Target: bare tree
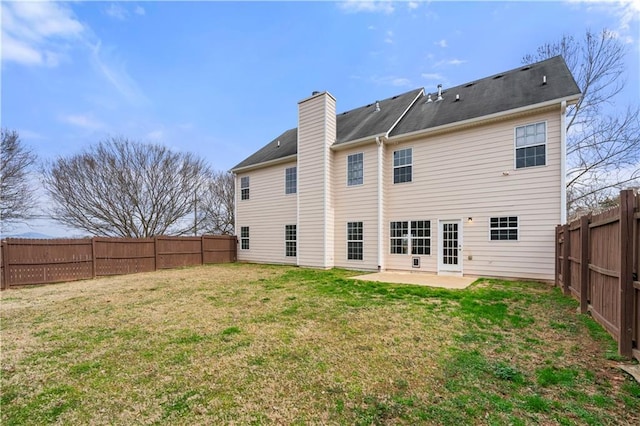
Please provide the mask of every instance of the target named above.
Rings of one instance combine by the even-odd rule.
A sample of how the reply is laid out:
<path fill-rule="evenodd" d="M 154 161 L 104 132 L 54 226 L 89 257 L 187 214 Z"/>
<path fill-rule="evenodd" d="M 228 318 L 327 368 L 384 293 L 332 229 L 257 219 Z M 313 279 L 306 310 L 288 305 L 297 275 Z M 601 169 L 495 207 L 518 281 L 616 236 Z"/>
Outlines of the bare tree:
<path fill-rule="evenodd" d="M 204 187 L 199 198 L 199 203 L 203 220 L 202 225 L 203 231 L 214 234 L 232 235 L 234 231 L 234 178 L 232 174 L 227 172 L 214 172 Z"/>
<path fill-rule="evenodd" d="M 93 146 L 83 153 L 66 158 L 59 158 L 43 169 L 44 185 L 54 204 L 50 212 L 52 217 L 60 223 L 87 231 L 93 235 L 132 237 L 150 237 L 160 235 L 182 235 L 192 232 L 195 225 L 190 219 L 195 205 L 194 200 L 201 182 L 211 173 L 204 161 L 189 153 L 176 153 L 163 146 L 133 142 L 123 138 L 111 138 Z"/>
<path fill-rule="evenodd" d="M 570 218 L 582 212 L 597 210 L 615 196 L 616 192 L 626 187 L 638 186 L 640 182 L 640 108 L 636 105 L 627 107 L 623 110 L 617 109 L 614 116 L 608 114 L 616 108 L 615 98 L 624 88 L 625 57 L 626 53 L 624 46 L 614 33 L 604 30 L 596 34 L 587 30 L 583 40 L 577 40 L 570 36 L 563 36 L 559 42 L 545 44 L 539 47 L 536 53 L 527 55 L 523 58 L 522 63 L 531 63 L 559 55 L 563 56 L 583 94 L 577 103 L 567 109 L 567 208 Z"/>
<path fill-rule="evenodd" d="M 9 229 L 18 222 L 28 219 L 36 204 L 33 186 L 29 182 L 29 173 L 36 160 L 35 154 L 23 145 L 18 133 L 13 130 L 2 129 L 1 134 L 2 139 L 0 157 L 0 221 L 3 232 Z"/>

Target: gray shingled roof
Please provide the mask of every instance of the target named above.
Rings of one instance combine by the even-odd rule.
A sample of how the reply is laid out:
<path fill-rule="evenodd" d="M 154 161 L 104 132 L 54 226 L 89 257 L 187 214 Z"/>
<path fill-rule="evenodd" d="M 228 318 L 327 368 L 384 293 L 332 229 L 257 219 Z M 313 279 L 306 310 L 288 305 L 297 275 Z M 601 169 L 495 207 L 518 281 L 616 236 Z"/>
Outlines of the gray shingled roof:
<path fill-rule="evenodd" d="M 436 102 L 437 92 L 430 94 L 434 102 L 426 103 L 428 94 L 416 102 L 389 136 L 394 136 L 488 115 L 579 94 L 580 90 L 561 56 L 557 56 L 548 60 L 525 66 L 469 83 L 443 90 L 443 100 Z M 546 84 L 543 84 L 543 76 L 546 76 Z M 456 95 L 460 95 L 460 100 L 456 102 Z"/>
<path fill-rule="evenodd" d="M 547 60 L 525 66 L 469 83 L 443 90 L 443 101 L 437 101 L 437 92 L 430 94 L 433 102 L 427 104 L 427 94 L 423 95 L 415 102 L 389 136 L 394 136 L 440 126 L 556 99 L 566 98 L 581 93 L 561 55 Z M 388 132 L 423 89 L 417 89 L 383 100 L 379 101 L 380 111 L 375 112 L 375 102 L 366 106 L 337 114 L 337 132 L 336 145 Z M 297 127 L 285 132 L 237 165 L 232 170 L 275 160 L 297 154 Z M 542 84 L 545 75 L 547 84 Z M 456 102 L 456 95 L 461 99 Z"/>

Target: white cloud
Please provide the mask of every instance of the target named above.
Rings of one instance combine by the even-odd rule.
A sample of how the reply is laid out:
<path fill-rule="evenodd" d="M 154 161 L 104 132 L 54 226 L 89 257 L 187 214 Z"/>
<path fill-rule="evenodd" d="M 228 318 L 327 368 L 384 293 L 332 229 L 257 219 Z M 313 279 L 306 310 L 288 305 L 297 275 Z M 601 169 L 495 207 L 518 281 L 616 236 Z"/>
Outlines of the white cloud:
<path fill-rule="evenodd" d="M 376 30 L 376 27 L 372 25 L 370 25 L 366 28 L 369 30 Z"/>
<path fill-rule="evenodd" d="M 427 80 L 433 80 L 442 81 L 445 79 L 441 74 L 435 73 L 422 73 L 421 76 L 422 77 Z"/>
<path fill-rule="evenodd" d="M 413 10 L 417 9 L 420 5 L 420 2 L 413 1 L 409 1 L 407 4 L 408 9 Z"/>
<path fill-rule="evenodd" d="M 443 48 L 449 47 L 448 46 L 447 41 L 444 39 L 441 40 L 436 42 L 434 42 L 434 44 Z"/>
<path fill-rule="evenodd" d="M 407 78 L 394 76 L 373 76 L 369 79 L 375 84 L 380 85 L 389 85 L 397 87 L 402 87 L 411 86 L 411 80 Z"/>
<path fill-rule="evenodd" d="M 164 136 L 164 134 L 163 130 L 159 129 L 147 133 L 144 138 L 150 141 L 157 142 L 158 142 L 162 140 Z"/>
<path fill-rule="evenodd" d="M 434 67 L 439 67 L 444 65 L 448 65 L 457 66 L 467 62 L 466 60 L 463 60 L 455 58 L 454 59 L 450 59 L 442 60 L 439 61 L 434 64 Z"/>
<path fill-rule="evenodd" d="M 57 66 L 66 53 L 70 41 L 80 40 L 86 28 L 74 17 L 72 11 L 64 5 L 51 2 L 4 2 L 0 5 L 2 14 L 2 38 L 3 42 L 2 61 L 14 62 L 28 66 Z"/>
<path fill-rule="evenodd" d="M 389 14 L 393 13 L 395 9 L 391 1 L 379 0 L 347 0 L 338 4 L 339 8 L 348 13 L 357 13 L 361 12 L 380 13 Z"/>
<path fill-rule="evenodd" d="M 104 128 L 104 124 L 101 122 L 95 119 L 89 114 L 69 114 L 60 116 L 60 121 L 87 130 L 95 130 L 99 129 Z"/>
<path fill-rule="evenodd" d="M 109 49 L 103 49 L 100 40 L 95 45 L 91 46 L 92 51 L 91 60 L 94 66 L 111 85 L 125 98 L 131 103 L 139 105 L 147 103 L 148 101 L 133 78 L 127 73 L 125 64 L 118 60 Z"/>
<path fill-rule="evenodd" d="M 393 37 L 394 35 L 393 31 L 389 30 L 386 33 L 386 37 L 384 40 L 385 43 L 392 44 L 394 43 Z"/>
<path fill-rule="evenodd" d="M 127 19 L 128 15 L 129 14 L 127 10 L 119 4 L 113 3 L 112 3 L 105 9 L 105 13 L 109 16 L 115 19 L 123 21 Z"/>
<path fill-rule="evenodd" d="M 138 15 L 143 16 L 147 13 L 146 12 L 144 8 L 138 5 L 138 6 L 135 7 L 134 12 L 134 13 Z"/>

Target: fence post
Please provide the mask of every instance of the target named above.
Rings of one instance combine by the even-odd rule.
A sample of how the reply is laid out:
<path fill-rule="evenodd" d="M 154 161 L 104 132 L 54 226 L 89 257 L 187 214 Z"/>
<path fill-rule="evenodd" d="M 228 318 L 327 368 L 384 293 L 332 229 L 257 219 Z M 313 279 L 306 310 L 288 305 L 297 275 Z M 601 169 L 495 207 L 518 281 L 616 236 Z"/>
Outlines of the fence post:
<path fill-rule="evenodd" d="M 5 239 L 1 242 L 2 264 L 2 275 L 1 279 L 2 281 L 1 290 L 9 289 L 8 272 L 8 245 Z"/>
<path fill-rule="evenodd" d="M 620 306 L 619 339 L 619 352 L 621 356 L 632 357 L 633 323 L 634 294 L 633 279 L 633 231 L 634 209 L 634 195 L 633 190 L 623 190 L 620 194 L 620 272 L 619 280 Z"/>
<path fill-rule="evenodd" d="M 563 265 L 562 269 L 563 293 L 566 295 L 570 295 L 571 277 L 570 252 L 570 241 L 569 224 L 565 224 L 563 227 Z"/>
<path fill-rule="evenodd" d="M 557 225 L 555 229 L 555 256 L 554 261 L 555 283 L 556 288 L 559 286 L 560 264 L 560 231 L 561 225 Z"/>
<path fill-rule="evenodd" d="M 156 236 L 154 236 L 154 271 L 157 271 L 158 269 L 159 254 L 158 253 L 158 237 Z"/>
<path fill-rule="evenodd" d="M 201 237 L 201 246 L 200 244 L 201 252 L 201 264 L 204 265 L 205 249 L 205 238 L 203 234 Z"/>
<path fill-rule="evenodd" d="M 581 217 L 580 230 L 581 243 L 580 265 L 581 271 L 580 275 L 581 279 L 580 286 L 580 308 L 582 313 L 586 313 L 588 310 L 589 300 L 588 296 L 590 272 L 589 267 L 589 252 L 590 248 L 589 244 L 590 230 L 589 226 L 591 214 Z"/>
<path fill-rule="evenodd" d="M 91 245 L 92 269 L 92 278 L 96 278 L 96 244 L 95 237 L 91 237 Z"/>

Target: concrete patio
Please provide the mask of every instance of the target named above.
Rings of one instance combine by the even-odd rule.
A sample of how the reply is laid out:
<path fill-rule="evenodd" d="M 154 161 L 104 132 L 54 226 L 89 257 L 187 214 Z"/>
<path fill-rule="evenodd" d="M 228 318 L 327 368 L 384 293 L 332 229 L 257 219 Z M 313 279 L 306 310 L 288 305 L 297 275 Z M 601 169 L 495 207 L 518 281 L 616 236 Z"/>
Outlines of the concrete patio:
<path fill-rule="evenodd" d="M 474 277 L 446 276 L 420 272 L 385 271 L 385 272 L 372 273 L 368 274 L 351 277 L 351 278 L 360 280 L 392 283 L 405 284 L 410 284 L 451 289 L 465 289 L 478 278 Z"/>

